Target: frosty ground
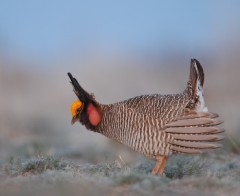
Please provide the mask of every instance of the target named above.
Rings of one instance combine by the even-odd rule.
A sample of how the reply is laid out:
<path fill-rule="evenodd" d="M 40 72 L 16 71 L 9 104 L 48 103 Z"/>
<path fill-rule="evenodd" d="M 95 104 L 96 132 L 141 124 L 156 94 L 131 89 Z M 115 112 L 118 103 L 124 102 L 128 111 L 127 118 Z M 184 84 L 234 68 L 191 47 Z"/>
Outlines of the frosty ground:
<path fill-rule="evenodd" d="M 45 194 L 56 195 L 98 195 L 102 194 L 119 195 L 206 195 L 237 195 L 240 191 L 240 155 L 234 152 L 235 147 L 225 142 L 226 149 L 211 153 L 194 156 L 190 155 L 176 155 L 171 157 L 167 165 L 166 171 L 164 176 L 153 176 L 150 174 L 155 162 L 139 156 L 133 161 L 124 160 L 120 155 L 116 156 L 110 153 L 95 151 L 91 149 L 84 155 L 77 155 L 73 152 L 68 152 L 63 155 L 45 155 L 42 153 L 25 156 L 14 155 L 5 160 L 1 160 L 0 181 L 0 195 L 41 195 Z M 96 161 L 86 161 L 89 153 L 93 156 L 105 156 L 104 153 L 111 154 L 106 158 L 97 163 L 93 163 Z"/>

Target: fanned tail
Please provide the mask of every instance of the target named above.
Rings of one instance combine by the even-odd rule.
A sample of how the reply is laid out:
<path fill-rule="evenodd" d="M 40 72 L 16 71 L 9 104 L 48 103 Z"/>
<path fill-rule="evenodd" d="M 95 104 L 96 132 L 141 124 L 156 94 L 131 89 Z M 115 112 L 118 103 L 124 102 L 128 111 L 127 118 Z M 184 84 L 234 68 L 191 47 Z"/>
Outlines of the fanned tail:
<path fill-rule="evenodd" d="M 188 87 L 187 87 L 190 92 L 191 90 L 191 100 L 187 107 L 194 110 L 198 111 L 202 111 L 207 112 L 208 110 L 205 104 L 203 89 L 204 79 L 204 72 L 202 67 L 199 61 L 195 59 L 191 59 L 190 70 Z"/>
<path fill-rule="evenodd" d="M 191 59 L 190 72 L 189 76 L 189 80 L 192 84 L 193 90 L 193 95 L 197 96 L 197 90 L 198 90 L 197 88 L 198 86 L 202 88 L 204 83 L 204 72 L 202 67 L 199 61 L 195 59 Z"/>

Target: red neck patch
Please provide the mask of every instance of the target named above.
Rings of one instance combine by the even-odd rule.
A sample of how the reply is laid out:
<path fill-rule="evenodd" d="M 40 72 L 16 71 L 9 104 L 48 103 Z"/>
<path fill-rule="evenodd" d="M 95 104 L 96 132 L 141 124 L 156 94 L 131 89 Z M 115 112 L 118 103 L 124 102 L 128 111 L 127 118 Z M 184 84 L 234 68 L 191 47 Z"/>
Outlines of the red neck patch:
<path fill-rule="evenodd" d="M 91 104 L 90 104 L 87 109 L 87 112 L 90 123 L 94 126 L 96 126 L 100 123 L 101 119 L 101 116 L 99 112 L 96 107 Z"/>

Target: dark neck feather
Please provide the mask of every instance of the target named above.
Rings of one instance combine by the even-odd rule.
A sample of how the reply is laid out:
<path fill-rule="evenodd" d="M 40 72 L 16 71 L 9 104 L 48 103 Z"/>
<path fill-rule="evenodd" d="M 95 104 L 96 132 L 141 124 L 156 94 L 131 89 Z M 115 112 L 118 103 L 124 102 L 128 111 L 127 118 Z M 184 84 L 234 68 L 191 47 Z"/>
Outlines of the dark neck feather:
<path fill-rule="evenodd" d="M 102 123 L 104 119 L 104 114 L 108 112 L 112 108 L 113 104 L 108 104 L 110 105 L 104 104 L 100 104 L 98 102 L 96 107 L 100 114 L 102 119 L 101 119 L 100 123 L 96 126 L 94 126 L 91 124 L 87 115 L 87 109 L 85 110 L 80 119 L 80 121 L 87 129 L 95 132 L 102 133 L 104 132 L 104 128 Z"/>

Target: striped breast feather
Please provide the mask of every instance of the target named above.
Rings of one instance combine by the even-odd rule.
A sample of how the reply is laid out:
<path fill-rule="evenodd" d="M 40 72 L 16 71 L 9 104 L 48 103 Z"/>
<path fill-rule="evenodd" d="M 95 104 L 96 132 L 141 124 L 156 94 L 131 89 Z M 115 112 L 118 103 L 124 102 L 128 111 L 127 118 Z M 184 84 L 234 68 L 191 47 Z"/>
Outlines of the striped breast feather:
<path fill-rule="evenodd" d="M 225 138 L 218 133 L 224 132 L 224 130 L 215 126 L 224 122 L 218 119 L 217 120 L 218 115 L 213 113 L 205 112 L 197 112 L 193 111 L 193 112 L 187 114 L 177 119 L 173 122 L 166 124 L 165 127 L 166 127 L 165 132 L 170 133 L 174 139 L 171 143 L 171 149 L 175 152 L 187 153 L 191 154 L 197 153 L 201 153 L 208 149 L 213 149 L 221 147 L 221 145 L 217 143 L 213 143 L 221 140 Z"/>
<path fill-rule="evenodd" d="M 117 139 L 119 141 L 128 145 L 136 150 L 140 151 L 142 150 L 135 146 L 139 143 L 146 142 L 153 142 L 157 140 L 155 139 L 160 137 L 160 132 L 164 126 L 163 121 L 159 118 L 155 118 L 140 112 L 138 112 L 132 108 L 130 108 L 125 104 L 115 104 L 108 112 L 104 114 L 103 120 L 101 125 L 104 133 L 108 136 L 113 139 Z M 146 143 L 147 147 L 151 144 Z M 109 134 L 109 132 L 113 132 Z"/>

